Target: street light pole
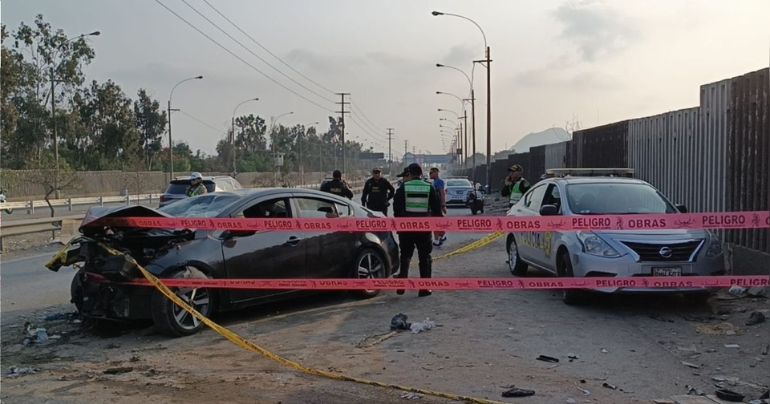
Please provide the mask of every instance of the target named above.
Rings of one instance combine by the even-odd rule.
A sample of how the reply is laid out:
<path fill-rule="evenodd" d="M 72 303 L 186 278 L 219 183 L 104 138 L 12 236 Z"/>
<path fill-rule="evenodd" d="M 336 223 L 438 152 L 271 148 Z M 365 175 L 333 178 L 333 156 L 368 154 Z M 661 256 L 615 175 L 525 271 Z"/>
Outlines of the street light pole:
<path fill-rule="evenodd" d="M 168 120 L 168 127 L 169 149 L 169 161 L 170 175 L 169 182 L 173 179 L 174 174 L 173 163 L 173 147 L 171 125 L 171 117 L 172 109 L 171 107 L 173 94 L 176 87 L 185 82 L 192 80 L 196 80 L 203 79 L 203 75 L 198 75 L 200 76 L 191 77 L 180 81 L 173 86 L 169 97 L 167 106 Z"/>
<path fill-rule="evenodd" d="M 254 101 L 258 101 L 260 99 L 256 97 L 255 98 L 251 98 L 243 101 L 236 105 L 233 111 L 231 122 L 231 136 L 232 156 L 233 162 L 232 166 L 233 170 L 233 178 L 237 174 L 236 155 L 235 132 L 234 123 L 234 119 L 237 109 L 242 105 L 248 102 Z"/>
<path fill-rule="evenodd" d="M 484 42 L 485 53 L 486 59 L 485 59 L 487 71 L 487 145 L 486 168 L 486 185 L 491 190 L 491 117 L 491 52 L 487 42 L 486 36 L 480 25 L 470 18 L 456 14 L 433 11 L 431 14 L 435 16 L 447 15 L 464 19 L 472 23 L 478 28 L 482 35 Z M 475 148 L 475 137 L 474 139 L 474 150 Z M 470 98 L 474 98 L 473 93 Z M 474 151 L 474 161 L 475 159 L 475 149 Z"/>
<path fill-rule="evenodd" d="M 461 73 L 465 76 L 468 81 L 470 89 L 471 114 L 472 122 L 472 166 L 472 178 L 475 184 L 477 182 L 476 173 L 476 149 L 475 116 L 475 95 L 473 85 L 473 81 L 471 77 L 467 75 L 464 71 L 458 68 L 451 66 L 440 64 L 436 64 L 437 67 L 444 67 L 452 69 L 457 71 Z"/>

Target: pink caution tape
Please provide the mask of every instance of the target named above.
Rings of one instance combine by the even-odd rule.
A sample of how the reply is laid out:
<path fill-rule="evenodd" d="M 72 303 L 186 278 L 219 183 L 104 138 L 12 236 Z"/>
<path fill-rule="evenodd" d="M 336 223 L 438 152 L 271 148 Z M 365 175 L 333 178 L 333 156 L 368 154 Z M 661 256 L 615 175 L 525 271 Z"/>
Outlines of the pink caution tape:
<path fill-rule="evenodd" d="M 395 231 L 399 232 L 440 231 L 482 233 L 493 232 L 533 232 L 590 230 L 595 231 L 628 231 L 674 229 L 770 229 L 770 211 L 752 211 L 748 212 L 727 212 L 639 215 L 596 215 L 516 217 L 512 216 L 496 217 L 480 217 L 476 216 L 458 217 L 394 218 L 369 218 L 365 219 L 343 218 L 309 219 L 219 218 L 176 218 L 154 217 L 101 218 L 90 222 L 86 226 L 105 226 L 149 228 L 223 230 L 301 232 L 368 232 Z"/>
<path fill-rule="evenodd" d="M 770 276 L 680 276 L 678 277 L 626 277 L 622 278 L 608 277 L 566 278 L 395 278 L 379 279 L 160 279 L 168 287 L 212 288 L 229 289 L 266 290 L 393 290 L 399 289 L 412 290 L 422 289 L 445 290 L 531 290 L 554 289 L 605 289 L 609 288 L 644 289 L 726 288 L 735 285 L 745 287 L 770 287 Z M 87 277 L 93 282 L 108 282 L 102 275 L 87 272 Z M 120 284 L 142 286 L 151 286 L 146 280 L 137 280 Z"/>

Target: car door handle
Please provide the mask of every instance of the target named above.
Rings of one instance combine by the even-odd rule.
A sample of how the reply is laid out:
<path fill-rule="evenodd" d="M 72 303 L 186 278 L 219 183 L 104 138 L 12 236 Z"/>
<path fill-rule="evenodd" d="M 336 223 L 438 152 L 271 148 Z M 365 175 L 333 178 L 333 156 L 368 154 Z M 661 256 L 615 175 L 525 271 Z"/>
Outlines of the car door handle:
<path fill-rule="evenodd" d="M 283 244 L 288 245 L 295 246 L 299 243 L 301 239 L 295 236 L 292 236 Z"/>

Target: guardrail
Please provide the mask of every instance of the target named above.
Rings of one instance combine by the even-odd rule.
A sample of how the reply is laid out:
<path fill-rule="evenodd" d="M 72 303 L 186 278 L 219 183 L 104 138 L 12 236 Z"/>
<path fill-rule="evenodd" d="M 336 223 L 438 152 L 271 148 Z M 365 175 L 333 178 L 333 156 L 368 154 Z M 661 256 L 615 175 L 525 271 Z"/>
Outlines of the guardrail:
<path fill-rule="evenodd" d="M 0 229 L 0 253 L 4 252 L 6 248 L 4 241 L 6 237 L 23 235 L 42 232 L 51 232 L 54 239 L 57 231 L 66 231 L 74 236 L 76 230 L 76 225 L 83 221 L 84 215 L 73 215 L 67 216 L 49 218 L 31 219 L 21 220 L 3 223 Z"/>
<path fill-rule="evenodd" d="M 139 195 L 87 197 L 59 199 L 54 199 L 50 200 L 51 206 L 56 207 L 67 206 L 71 212 L 73 206 L 80 205 L 98 205 L 102 206 L 106 203 L 125 203 L 128 205 L 133 202 L 139 202 L 147 200 L 149 204 L 154 200 L 159 200 L 161 194 L 137 194 Z M 33 200 L 35 201 L 12 202 L 6 202 L 1 205 L 3 209 L 11 208 L 16 209 L 26 209 L 28 214 L 33 214 L 36 208 L 47 208 L 48 206 L 45 200 Z"/>

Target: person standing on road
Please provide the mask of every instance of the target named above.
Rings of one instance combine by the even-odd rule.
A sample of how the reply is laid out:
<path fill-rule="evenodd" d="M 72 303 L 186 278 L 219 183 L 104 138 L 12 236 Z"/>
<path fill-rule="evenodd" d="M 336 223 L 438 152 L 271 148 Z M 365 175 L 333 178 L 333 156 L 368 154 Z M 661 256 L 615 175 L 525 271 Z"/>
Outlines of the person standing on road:
<path fill-rule="evenodd" d="M 351 199 L 353 198 L 353 193 L 348 186 L 342 179 L 342 173 L 338 170 L 333 170 L 333 180 L 327 182 L 322 185 L 320 190 L 323 192 L 326 192 Z"/>
<path fill-rule="evenodd" d="M 382 177 L 380 168 L 374 168 L 372 171 L 372 177 L 365 182 L 361 200 L 363 205 L 372 210 L 382 212 L 387 218 L 388 212 L 389 201 L 394 197 L 395 189 L 388 180 Z"/>
<path fill-rule="evenodd" d="M 422 169 L 419 164 L 412 163 L 398 176 L 403 178 L 403 184 L 396 190 L 393 204 L 395 217 L 417 217 L 442 216 L 441 204 L 435 188 L 429 183 L 421 179 Z M 399 232 L 400 262 L 399 278 L 407 278 L 410 264 L 415 248 L 418 250 L 420 278 L 430 278 L 432 271 L 432 260 L 431 256 L 432 248 L 432 232 L 427 232 Z M 425 288 L 418 292 L 419 297 L 429 296 L 433 293 Z M 405 290 L 397 290 L 397 294 L 403 294 Z"/>
<path fill-rule="evenodd" d="M 207 194 L 208 192 L 203 182 L 203 178 L 200 172 L 191 172 L 190 185 L 187 189 L 185 194 L 190 197 Z"/>
<path fill-rule="evenodd" d="M 522 197 L 530 187 L 530 185 L 527 180 L 523 176 L 523 168 L 520 164 L 515 164 L 508 169 L 509 174 L 505 179 L 503 187 L 500 195 L 509 197 L 509 208 L 516 204 Z"/>
<path fill-rule="evenodd" d="M 432 184 L 436 191 L 439 197 L 443 217 L 447 215 L 446 198 L 446 188 L 444 180 L 440 178 L 439 169 L 436 167 L 432 167 L 429 172 L 430 179 L 432 180 Z M 436 246 L 441 246 L 447 240 L 445 231 L 433 231 L 434 238 L 433 245 Z"/>

